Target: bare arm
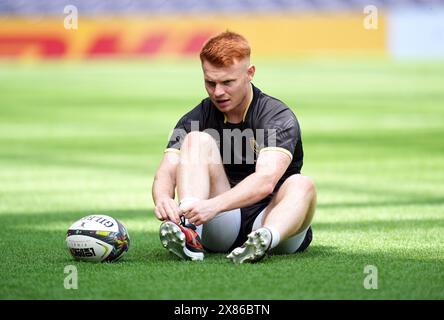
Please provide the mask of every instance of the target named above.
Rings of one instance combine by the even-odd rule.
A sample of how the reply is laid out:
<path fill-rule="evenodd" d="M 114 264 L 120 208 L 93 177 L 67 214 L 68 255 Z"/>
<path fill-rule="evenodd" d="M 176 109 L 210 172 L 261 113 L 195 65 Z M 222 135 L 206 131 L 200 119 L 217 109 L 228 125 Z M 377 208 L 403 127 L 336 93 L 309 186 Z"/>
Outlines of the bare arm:
<path fill-rule="evenodd" d="M 171 152 L 165 152 L 159 168 L 156 173 L 153 183 L 152 190 L 152 195 L 155 206 L 154 213 L 159 220 L 171 220 L 179 223 L 179 217 L 180 211 L 178 205 L 174 199 L 175 195 L 176 179 L 176 173 L 180 158 L 179 153 Z"/>
<path fill-rule="evenodd" d="M 247 177 L 233 188 L 211 199 L 201 201 L 194 204 L 187 208 L 183 208 L 185 217 L 192 223 L 199 225 L 212 219 L 218 213 L 247 206 L 256 203 L 272 193 L 277 183 L 285 172 L 291 162 L 290 158 L 287 154 L 277 151 L 265 151 L 260 154 L 256 164 L 256 171 Z"/>
<path fill-rule="evenodd" d="M 278 181 L 283 175 L 291 162 L 290 156 L 278 151 L 268 151 L 260 153 L 256 165 L 256 171 L 243 180 L 233 188 L 226 192 L 212 199 L 219 212 L 222 212 L 251 205 L 263 199 L 267 196 L 272 193 Z"/>

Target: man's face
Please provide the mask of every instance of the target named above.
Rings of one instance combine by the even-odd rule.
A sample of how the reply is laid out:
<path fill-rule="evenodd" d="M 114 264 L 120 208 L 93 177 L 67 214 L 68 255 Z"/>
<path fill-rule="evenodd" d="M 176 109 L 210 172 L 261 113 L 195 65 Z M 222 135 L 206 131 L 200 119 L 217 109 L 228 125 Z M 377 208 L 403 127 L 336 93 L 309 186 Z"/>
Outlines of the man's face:
<path fill-rule="evenodd" d="M 243 107 L 247 103 L 247 95 L 251 87 L 250 82 L 253 78 L 255 70 L 254 66 L 249 64 L 249 59 L 245 59 L 240 61 L 235 61 L 231 66 L 225 67 L 217 67 L 206 61 L 203 62 L 202 66 L 204 74 L 205 87 L 211 100 L 220 111 L 226 113 L 237 110 Z"/>

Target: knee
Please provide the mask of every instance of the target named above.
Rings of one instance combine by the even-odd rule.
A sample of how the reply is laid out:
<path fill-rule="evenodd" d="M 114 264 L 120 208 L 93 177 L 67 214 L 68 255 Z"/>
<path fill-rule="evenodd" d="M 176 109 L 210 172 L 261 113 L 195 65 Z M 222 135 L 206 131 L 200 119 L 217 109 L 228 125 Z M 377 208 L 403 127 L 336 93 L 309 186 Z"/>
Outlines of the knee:
<path fill-rule="evenodd" d="M 211 135 L 205 132 L 197 131 L 190 131 L 185 137 L 183 141 L 183 145 L 190 147 L 197 146 L 208 146 L 212 145 L 215 141 Z"/>
<path fill-rule="evenodd" d="M 316 187 L 314 181 L 310 177 L 299 174 L 295 174 L 286 179 L 284 184 L 286 184 L 290 187 L 297 189 L 299 192 L 303 192 L 305 194 L 313 196 L 316 195 Z"/>

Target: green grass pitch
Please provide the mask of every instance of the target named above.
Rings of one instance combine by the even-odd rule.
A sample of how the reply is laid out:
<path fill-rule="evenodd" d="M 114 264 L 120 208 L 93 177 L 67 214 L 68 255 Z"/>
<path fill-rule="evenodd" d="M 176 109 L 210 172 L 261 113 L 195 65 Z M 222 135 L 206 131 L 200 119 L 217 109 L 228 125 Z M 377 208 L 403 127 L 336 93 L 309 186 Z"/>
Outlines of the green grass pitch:
<path fill-rule="evenodd" d="M 275 256 L 255 265 L 233 265 L 221 254 L 207 255 L 203 262 L 181 262 L 164 250 L 158 239 L 159 222 L 154 217 L 151 196 L 151 184 L 169 134 L 180 116 L 199 102 L 205 95 L 200 67 L 197 61 L 109 62 L 19 64 L 0 63 L 0 201 L 1 299 L 444 299 L 444 90 L 444 63 L 389 62 L 385 60 L 363 59 L 334 61 L 320 58 L 282 61 L 258 60 L 255 84 L 265 92 L 286 102 L 295 112 L 301 124 L 305 155 L 303 173 L 314 178 L 318 192 L 318 209 L 313 223 L 314 239 L 307 251 L 297 255 Z M 66 230 L 76 220 L 91 213 L 104 213 L 119 219 L 128 227 L 132 241 L 130 249 L 121 262 L 110 264 L 92 264 L 73 261 L 64 243 Z M 78 268 L 78 290 L 64 289 L 64 267 L 73 264 Z M 378 273 L 377 290 L 366 290 L 363 284 L 367 275 L 363 269 L 368 265 L 376 266 Z"/>

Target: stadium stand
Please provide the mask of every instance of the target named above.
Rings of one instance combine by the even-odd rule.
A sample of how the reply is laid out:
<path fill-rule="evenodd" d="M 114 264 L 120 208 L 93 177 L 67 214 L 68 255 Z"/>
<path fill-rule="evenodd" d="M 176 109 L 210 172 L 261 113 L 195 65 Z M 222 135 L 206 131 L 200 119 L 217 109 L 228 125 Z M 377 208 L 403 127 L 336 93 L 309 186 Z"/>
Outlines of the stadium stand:
<path fill-rule="evenodd" d="M 374 5 L 379 8 L 388 9 L 404 7 L 432 7 L 444 5 L 444 0 L 206 0 L 91 0 L 43 0 L 39 1 L 31 0 L 0 0 L 0 15 L 58 15 L 66 5 L 75 5 L 82 14 L 91 16 L 107 14 L 109 15 L 134 14 L 154 15 L 175 13 L 234 12 L 254 13 L 259 12 L 276 12 L 321 10 L 328 11 L 359 10 L 368 5 Z"/>
<path fill-rule="evenodd" d="M 38 0 L 0 0 L 0 58 L 29 60 L 61 58 L 76 59 L 104 57 L 108 58 L 135 57 L 195 56 L 208 37 L 228 29 L 241 33 L 247 37 L 255 49 L 255 56 L 271 57 L 311 55 L 378 55 L 398 57 L 429 57 L 432 52 L 435 57 L 444 57 L 444 0 Z M 67 10 L 68 6 L 75 6 L 75 12 Z M 371 4 L 376 10 L 367 10 Z"/>

